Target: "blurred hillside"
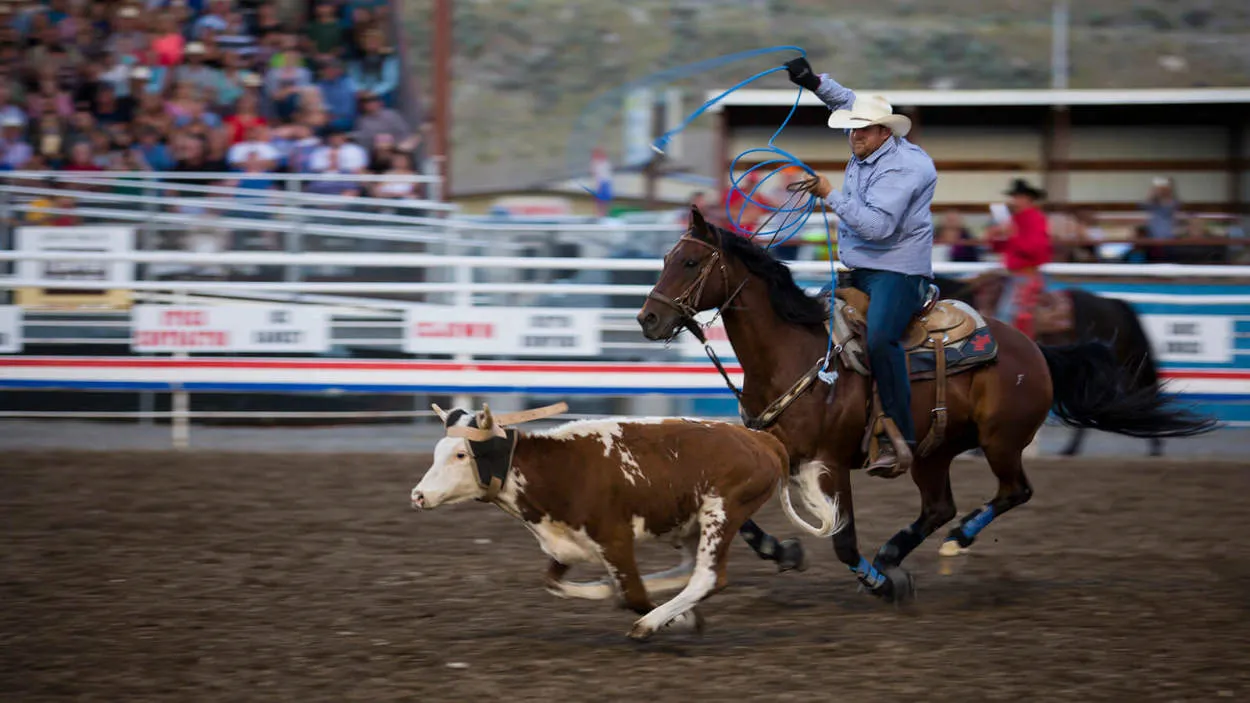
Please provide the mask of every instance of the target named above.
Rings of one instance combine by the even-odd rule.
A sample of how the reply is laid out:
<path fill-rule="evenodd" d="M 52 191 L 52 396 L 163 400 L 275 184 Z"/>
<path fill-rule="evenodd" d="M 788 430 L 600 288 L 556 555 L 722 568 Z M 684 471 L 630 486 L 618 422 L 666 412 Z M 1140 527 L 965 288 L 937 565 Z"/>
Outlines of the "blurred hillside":
<path fill-rule="evenodd" d="M 1024 0 L 877 0 L 871 3 L 821 0 L 635 0 L 625 4 L 585 0 L 458 0 L 456 7 L 453 121 L 457 192 L 511 184 L 528 184 L 567 174 L 565 155 L 576 118 L 596 94 L 666 68 L 749 49 L 778 45 L 805 47 L 814 66 L 857 88 L 1042 88 L 1050 86 L 1050 3 Z M 1177 87 L 1250 85 L 1250 0 L 1083 0 L 1072 3 L 1070 87 L 1079 88 Z M 729 85 L 775 63 L 771 56 L 683 80 L 686 113 L 698 106 L 705 90 Z M 406 33 L 415 44 L 413 71 L 428 77 L 430 0 L 404 0 Z M 594 121 L 604 129 L 603 145 L 612 154 L 619 150 L 621 137 L 605 115 Z M 706 151 L 696 133 L 685 159 L 701 171 L 708 167 Z M 756 87 L 788 87 L 783 75 Z"/>

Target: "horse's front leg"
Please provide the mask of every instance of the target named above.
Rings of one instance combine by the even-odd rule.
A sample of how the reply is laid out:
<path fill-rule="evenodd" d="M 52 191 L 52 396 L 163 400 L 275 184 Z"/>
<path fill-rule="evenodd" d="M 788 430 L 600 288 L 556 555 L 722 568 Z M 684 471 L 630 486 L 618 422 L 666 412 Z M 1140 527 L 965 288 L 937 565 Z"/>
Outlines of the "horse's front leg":
<path fill-rule="evenodd" d="M 911 470 L 913 479 L 920 491 L 922 503 L 920 516 L 911 524 L 901 530 L 880 548 L 874 560 L 874 565 L 898 584 L 904 584 L 905 588 L 895 593 L 895 600 L 907 600 L 914 594 L 911 575 L 900 566 L 904 559 L 928 537 L 956 516 L 956 508 L 949 480 L 950 457 L 937 457 L 917 462 Z"/>
<path fill-rule="evenodd" d="M 849 568 L 866 590 L 876 596 L 888 601 L 898 600 L 900 595 L 911 593 L 909 577 L 900 579 L 886 573 L 868 561 L 858 550 L 849 470 L 843 465 L 831 466 L 829 471 L 822 476 L 821 485 L 826 494 L 837 499 L 845 521 L 844 527 L 831 537 L 836 557 Z"/>

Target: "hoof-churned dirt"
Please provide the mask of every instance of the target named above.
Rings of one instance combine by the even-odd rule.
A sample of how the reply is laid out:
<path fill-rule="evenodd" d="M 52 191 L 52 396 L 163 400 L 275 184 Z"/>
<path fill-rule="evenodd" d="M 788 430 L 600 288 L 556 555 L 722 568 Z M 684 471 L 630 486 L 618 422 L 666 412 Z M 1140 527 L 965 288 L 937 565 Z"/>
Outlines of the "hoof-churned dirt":
<path fill-rule="evenodd" d="M 1028 464 L 1035 499 L 991 524 L 968 556 L 939 558 L 937 534 L 907 561 L 919 589 L 916 602 L 896 608 L 861 593 L 826 541 L 805 538 L 811 569 L 779 575 L 739 542 L 732 550 L 729 588 L 702 605 L 705 635 L 660 635 L 641 645 L 625 638 L 634 617 L 606 602 L 560 601 L 541 590 L 544 558 L 528 531 L 491 506 L 473 503 L 414 514 L 407 499 L 426 462 L 394 455 L 261 455 L 194 453 L 13 453 L 0 456 L 0 512 L 4 525 L 0 572 L 0 696 L 3 700 L 198 701 L 558 700 L 562 701 L 879 700 L 1250 700 L 1250 465 L 1166 461 L 1046 460 Z M 918 494 L 906 478 L 891 482 L 857 476 L 855 501 L 861 550 L 869 554 L 918 513 Z M 954 488 L 961 515 L 991 497 L 995 484 L 983 463 L 957 463 Z M 757 521 L 780 538 L 795 535 L 772 500 Z M 676 552 L 654 545 L 642 552 L 645 568 L 675 564 Z"/>

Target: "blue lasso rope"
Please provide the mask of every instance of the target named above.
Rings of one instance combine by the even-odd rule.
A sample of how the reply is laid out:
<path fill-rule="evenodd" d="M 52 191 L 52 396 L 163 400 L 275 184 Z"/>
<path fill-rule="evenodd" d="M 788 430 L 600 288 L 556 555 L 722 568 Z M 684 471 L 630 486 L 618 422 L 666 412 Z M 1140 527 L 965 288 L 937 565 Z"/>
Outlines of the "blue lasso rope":
<path fill-rule="evenodd" d="M 734 53 L 663 70 L 618 86 L 595 97 L 582 110 L 574 124 L 572 132 L 575 138 L 571 140 L 566 151 L 566 165 L 570 173 L 577 173 L 581 171 L 589 154 L 584 142 L 594 143 L 592 124 L 604 121 L 597 116 L 597 111 L 618 109 L 622 97 L 635 90 L 657 84 L 668 83 L 730 64 L 763 55 L 787 51 L 794 51 L 806 56 L 805 50 L 796 46 L 777 46 Z M 713 104 L 715 100 L 704 105 L 678 128 L 669 132 L 665 137 L 670 137 L 683 129 L 695 118 Z M 597 193 L 579 181 L 578 186 L 598 199 Z M 744 81 L 739 87 L 751 81 Z"/>
<path fill-rule="evenodd" d="M 765 250 L 783 243 L 801 233 L 819 203 L 825 227 L 826 239 L 829 254 L 831 287 L 836 279 L 836 265 L 833 258 L 832 230 L 824 200 L 811 195 L 803 199 L 796 193 L 780 206 L 775 206 L 755 200 L 755 194 L 771 178 L 788 169 L 797 167 L 810 176 L 816 176 L 816 172 L 796 156 L 774 144 L 794 116 L 802 97 L 804 89 L 800 87 L 790 111 L 764 147 L 751 148 L 739 153 L 730 164 L 729 171 L 731 192 L 737 192 L 745 196 L 736 214 L 732 212 L 728 196 L 725 203 L 726 218 L 740 234 L 759 239 L 768 238 Z M 679 133 L 710 108 L 730 94 L 759 79 L 785 69 L 784 65 L 762 71 L 740 82 L 706 102 L 691 114 L 679 125 L 655 140 L 651 147 L 661 154 L 674 136 Z M 742 226 L 742 215 L 749 204 L 771 213 L 764 224 L 781 215 L 781 222 L 774 229 L 761 229 L 752 233 Z M 805 58 L 806 50 L 796 46 L 780 46 L 734 54 L 716 61 L 715 65 L 780 51 L 796 51 Z M 833 356 L 832 320 L 834 305 L 830 303 L 830 333 L 825 357 L 818 376 L 831 386 L 837 374 L 827 372 Z M 774 157 L 759 161 L 740 175 L 735 177 L 738 161 L 753 154 L 762 154 Z M 748 194 L 739 185 L 756 171 L 766 167 L 773 167 L 769 173 L 757 181 Z M 789 205 L 798 196 L 799 204 Z"/>

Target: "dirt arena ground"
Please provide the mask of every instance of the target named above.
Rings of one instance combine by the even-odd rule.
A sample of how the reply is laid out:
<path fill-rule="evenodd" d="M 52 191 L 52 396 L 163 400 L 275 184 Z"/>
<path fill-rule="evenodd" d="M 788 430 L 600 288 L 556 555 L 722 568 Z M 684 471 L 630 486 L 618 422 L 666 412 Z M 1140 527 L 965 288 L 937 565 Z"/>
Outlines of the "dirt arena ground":
<path fill-rule="evenodd" d="M 813 565 L 806 573 L 778 575 L 739 542 L 732 551 L 731 587 L 702 606 L 709 625 L 703 638 L 672 635 L 638 645 L 624 638 L 632 617 L 603 603 L 560 601 L 541 591 L 542 556 L 528 532 L 492 507 L 472 503 L 418 515 L 408 507 L 408 493 L 426 464 L 400 455 L 312 455 L 20 452 L 0 454 L 0 511 L 4 525 L 0 580 L 0 697 L 7 701 L 393 701 L 554 700 L 564 701 L 925 700 L 1250 700 L 1250 463 L 1155 460 L 1038 460 L 1030 464 L 1035 500 L 991 526 L 970 556 L 939 561 L 936 539 L 908 560 L 920 589 L 915 604 L 896 609 L 860 593 L 825 541 L 806 538 Z M 857 477 L 860 545 L 870 551 L 913 518 L 919 504 L 912 485 Z M 962 513 L 988 498 L 994 485 L 983 463 L 965 460 L 957 466 L 955 489 Z M 772 503 L 759 520 L 780 535 L 795 534 Z M 676 553 L 655 546 L 645 552 L 644 566 L 670 566 Z"/>

